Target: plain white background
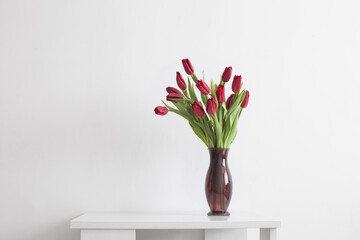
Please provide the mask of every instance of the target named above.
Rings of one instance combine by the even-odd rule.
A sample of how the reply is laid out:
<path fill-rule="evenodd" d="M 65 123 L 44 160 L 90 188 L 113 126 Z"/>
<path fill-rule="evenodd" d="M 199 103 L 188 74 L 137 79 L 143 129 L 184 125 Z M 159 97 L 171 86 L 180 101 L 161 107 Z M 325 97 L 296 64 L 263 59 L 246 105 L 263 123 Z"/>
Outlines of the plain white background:
<path fill-rule="evenodd" d="M 355 0 L 314 0 L 292 1 L 283 0 L 167 1 L 116 1 L 104 0 L 50 1 L 0 0 L 0 240 L 77 240 L 80 233 L 69 229 L 69 220 L 85 212 L 94 210 L 115 211 L 208 211 L 204 190 L 204 180 L 209 161 L 207 149 L 195 136 L 186 122 L 170 112 L 166 117 L 155 116 L 153 109 L 165 98 L 167 86 L 175 86 L 175 71 L 180 70 L 184 74 L 181 63 L 181 58 L 190 58 L 198 76 L 205 69 L 205 80 L 218 79 L 224 68 L 231 65 L 235 74 L 243 74 L 244 86 L 251 91 L 250 102 L 239 123 L 239 133 L 230 150 L 229 160 L 234 182 L 233 198 L 229 210 L 255 212 L 281 220 L 282 227 L 278 234 L 280 239 L 323 239 L 332 240 L 357 238 L 360 225 L 360 155 L 359 151 L 360 131 L 360 72 L 360 26 L 359 3 Z"/>

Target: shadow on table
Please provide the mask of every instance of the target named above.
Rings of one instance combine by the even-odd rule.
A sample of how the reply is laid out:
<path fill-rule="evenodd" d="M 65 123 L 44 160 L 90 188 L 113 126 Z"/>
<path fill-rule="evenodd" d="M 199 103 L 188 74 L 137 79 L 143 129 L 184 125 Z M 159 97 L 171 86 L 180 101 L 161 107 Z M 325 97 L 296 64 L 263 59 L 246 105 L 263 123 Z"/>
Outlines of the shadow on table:
<path fill-rule="evenodd" d="M 168 239 L 175 240 L 184 240 L 182 239 L 191 240 L 197 240 L 204 239 L 204 234 L 203 230 L 137 230 L 136 233 L 136 240 L 170 240 Z"/>

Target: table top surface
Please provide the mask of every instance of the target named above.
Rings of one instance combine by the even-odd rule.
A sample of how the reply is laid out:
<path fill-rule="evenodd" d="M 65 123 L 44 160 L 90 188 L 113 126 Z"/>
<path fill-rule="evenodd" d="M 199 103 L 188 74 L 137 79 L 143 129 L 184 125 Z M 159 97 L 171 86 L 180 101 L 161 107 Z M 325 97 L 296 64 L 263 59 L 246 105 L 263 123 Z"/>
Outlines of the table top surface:
<path fill-rule="evenodd" d="M 253 214 L 245 213 L 231 213 L 231 215 L 227 217 L 209 217 L 205 212 L 199 213 L 151 213 L 101 212 L 88 212 L 72 220 L 71 219 L 70 227 L 74 229 L 214 229 L 237 228 L 280 228 L 280 221 L 270 221 L 269 219 L 260 217 Z"/>

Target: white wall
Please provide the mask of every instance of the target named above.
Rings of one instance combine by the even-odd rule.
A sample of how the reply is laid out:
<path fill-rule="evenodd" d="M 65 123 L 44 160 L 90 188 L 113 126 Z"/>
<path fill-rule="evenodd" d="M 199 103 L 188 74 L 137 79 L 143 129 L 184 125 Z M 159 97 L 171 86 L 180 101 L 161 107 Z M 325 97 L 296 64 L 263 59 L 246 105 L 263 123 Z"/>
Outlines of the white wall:
<path fill-rule="evenodd" d="M 225 66 L 232 65 L 235 73 L 242 74 L 246 86 L 251 92 L 250 102 L 239 123 L 239 135 L 231 147 L 230 164 L 234 182 L 234 196 L 229 210 L 256 212 L 282 220 L 283 226 L 279 233 L 280 239 L 325 239 L 329 240 L 356 239 L 360 225 L 360 154 L 358 150 L 360 138 L 359 90 L 360 86 L 360 18 L 358 1 L 331 0 L 275 1 L 258 0 L 198 1 L 185 0 L 179 1 L 102 1 L 98 0 L 56 1 L 0 0 L 0 239 L 15 240 L 78 240 L 79 232 L 69 229 L 69 219 L 91 210 L 164 211 L 201 210 L 206 213 L 207 207 L 203 186 L 208 163 L 207 149 L 193 134 L 185 121 L 172 114 L 162 117 L 154 115 L 153 110 L 165 96 L 165 86 L 175 86 L 175 71 L 182 70 L 181 58 L 190 57 L 198 76 L 204 68 L 207 81 L 211 77 L 218 79 Z"/>

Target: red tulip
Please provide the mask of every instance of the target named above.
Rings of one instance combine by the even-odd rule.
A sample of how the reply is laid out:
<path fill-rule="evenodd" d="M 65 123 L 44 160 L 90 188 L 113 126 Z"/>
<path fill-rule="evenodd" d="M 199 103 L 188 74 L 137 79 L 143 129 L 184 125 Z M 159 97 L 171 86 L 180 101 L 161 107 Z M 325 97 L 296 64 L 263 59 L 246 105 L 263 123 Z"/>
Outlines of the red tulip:
<path fill-rule="evenodd" d="M 214 114 L 216 112 L 217 108 L 217 103 L 215 99 L 213 98 L 211 98 L 207 100 L 206 109 L 206 110 L 208 114 Z"/>
<path fill-rule="evenodd" d="M 225 89 L 223 85 L 219 85 L 217 88 L 216 95 L 219 103 L 221 103 L 225 101 Z"/>
<path fill-rule="evenodd" d="M 197 84 L 196 85 L 196 86 L 202 94 L 207 95 L 210 93 L 210 89 L 208 85 L 203 81 L 202 80 L 198 80 Z"/>
<path fill-rule="evenodd" d="M 244 99 L 241 104 L 242 109 L 243 108 L 246 108 L 248 104 L 249 100 L 249 91 L 246 91 L 246 94 Z"/>
<path fill-rule="evenodd" d="M 222 75 L 222 81 L 224 82 L 228 82 L 230 80 L 232 72 L 232 67 L 226 67 Z"/>
<path fill-rule="evenodd" d="M 182 92 L 179 90 L 173 87 L 170 87 L 166 88 L 166 90 L 170 95 L 170 93 L 174 93 L 182 95 Z"/>
<path fill-rule="evenodd" d="M 194 113 L 196 117 L 200 118 L 204 117 L 205 113 L 205 112 L 202 106 L 196 101 L 192 104 L 192 108 Z"/>
<path fill-rule="evenodd" d="M 186 90 L 187 86 L 183 78 L 179 72 L 176 72 L 176 79 L 178 86 L 181 90 Z"/>
<path fill-rule="evenodd" d="M 182 99 L 185 97 L 181 94 L 175 93 L 169 93 L 166 98 L 168 101 L 175 102 L 175 103 L 177 102 L 171 99 Z"/>
<path fill-rule="evenodd" d="M 239 92 L 241 87 L 242 78 L 241 75 L 237 76 L 238 75 L 235 75 L 233 80 L 232 87 L 232 91 L 235 93 Z"/>
<path fill-rule="evenodd" d="M 183 59 L 182 62 L 185 72 L 189 75 L 191 75 L 195 72 L 194 71 L 193 67 L 190 61 L 188 60 L 190 59 Z"/>
<path fill-rule="evenodd" d="M 162 106 L 159 106 L 154 109 L 155 113 L 155 114 L 160 115 L 162 116 L 167 114 L 168 113 L 168 109 L 167 108 Z"/>
<path fill-rule="evenodd" d="M 233 94 L 231 94 L 228 98 L 226 102 L 226 108 L 229 110 L 233 102 L 234 98 L 235 95 Z"/>

